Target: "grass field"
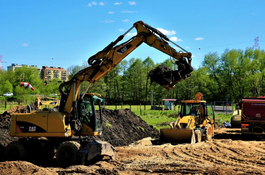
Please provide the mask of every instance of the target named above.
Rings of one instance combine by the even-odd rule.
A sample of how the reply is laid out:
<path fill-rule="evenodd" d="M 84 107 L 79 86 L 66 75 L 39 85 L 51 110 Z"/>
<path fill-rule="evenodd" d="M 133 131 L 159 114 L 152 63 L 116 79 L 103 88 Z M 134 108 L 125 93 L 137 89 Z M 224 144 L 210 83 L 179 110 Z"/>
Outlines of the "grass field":
<path fill-rule="evenodd" d="M 18 105 L 18 102 L 7 102 L 5 103 L 4 101 L 0 101 L 0 114 L 4 113 L 5 111 L 9 109 Z M 23 103 L 22 105 L 24 105 Z"/>
<path fill-rule="evenodd" d="M 107 105 L 109 106 L 104 106 L 108 109 L 113 109 L 111 110 L 118 109 L 129 109 L 137 115 L 139 116 L 150 125 L 151 125 L 155 126 L 153 127 L 159 130 L 162 128 L 169 128 L 169 123 L 175 121 L 176 121 L 177 116 L 178 112 L 178 107 L 175 107 L 175 110 L 151 110 L 151 105 L 142 106 L 136 105 L 124 105 L 123 107 L 121 106 L 115 106 Z M 228 115 L 222 113 L 218 113 L 216 114 L 215 115 L 215 121 L 217 122 L 220 127 L 221 124 L 222 126 L 224 122 L 229 121 L 229 123 L 232 116 L 232 114 L 226 114 Z"/>
<path fill-rule="evenodd" d="M 108 105 L 104 108 L 113 110 L 118 109 L 129 109 L 137 115 L 139 116 L 150 125 L 159 130 L 162 128 L 169 128 L 169 123 L 175 121 L 177 117 L 178 109 L 176 106 L 175 110 L 151 110 L 151 105 L 124 105 L 123 106 L 119 105 Z M 217 113 L 219 114 L 215 114 L 216 122 L 218 122 L 218 125 L 223 125 L 224 122 L 229 121 L 230 123 L 230 119 L 232 116 L 232 114 L 227 114 L 229 115 Z M 7 110 L 18 105 L 18 103 L 16 102 L 8 102 L 6 105 L 5 102 L 0 102 L 0 114 L 5 113 L 3 112 Z M 21 105 L 27 105 L 25 104 L 21 103 L 23 104 Z"/>

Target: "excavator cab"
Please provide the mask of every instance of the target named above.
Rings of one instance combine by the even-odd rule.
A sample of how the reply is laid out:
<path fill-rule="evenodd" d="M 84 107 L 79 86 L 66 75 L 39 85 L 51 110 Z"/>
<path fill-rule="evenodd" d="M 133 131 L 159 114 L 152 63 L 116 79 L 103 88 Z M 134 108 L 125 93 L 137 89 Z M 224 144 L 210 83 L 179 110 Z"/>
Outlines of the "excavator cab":
<path fill-rule="evenodd" d="M 102 111 L 101 104 L 103 101 L 99 94 L 88 93 L 90 94 L 85 94 L 84 98 L 79 100 L 78 101 L 78 117 L 80 121 L 82 124 L 81 135 L 86 136 L 92 136 L 101 135 L 102 133 L 102 125 L 103 121 L 102 116 Z M 99 111 L 97 112 L 96 113 L 96 108 Z"/>

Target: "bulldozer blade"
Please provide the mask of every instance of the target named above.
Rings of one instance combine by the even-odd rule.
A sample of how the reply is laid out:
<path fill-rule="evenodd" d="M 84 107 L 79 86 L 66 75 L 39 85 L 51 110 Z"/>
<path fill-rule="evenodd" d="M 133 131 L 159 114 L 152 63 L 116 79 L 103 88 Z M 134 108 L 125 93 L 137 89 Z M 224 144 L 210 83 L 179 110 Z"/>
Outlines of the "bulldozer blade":
<path fill-rule="evenodd" d="M 167 129 L 161 129 L 160 132 L 160 141 L 163 142 L 170 142 L 187 143 L 195 143 L 195 135 L 194 130 L 188 129 L 169 129 L 165 128 Z"/>

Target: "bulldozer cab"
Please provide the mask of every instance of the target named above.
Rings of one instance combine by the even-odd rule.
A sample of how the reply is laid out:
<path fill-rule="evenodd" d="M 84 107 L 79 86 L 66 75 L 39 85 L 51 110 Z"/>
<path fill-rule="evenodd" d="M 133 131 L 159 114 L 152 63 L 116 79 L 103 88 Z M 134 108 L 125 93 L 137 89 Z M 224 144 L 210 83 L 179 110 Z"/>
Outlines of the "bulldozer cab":
<path fill-rule="evenodd" d="M 195 101 L 191 100 L 193 101 L 183 101 L 181 104 L 181 109 L 180 116 L 181 118 L 185 116 L 191 115 L 195 117 L 195 124 L 202 124 L 204 120 L 210 119 L 209 120 L 213 119 L 214 121 L 214 114 L 212 109 L 212 105 L 211 104 L 207 104 L 206 101 Z"/>
<path fill-rule="evenodd" d="M 202 102 L 190 103 L 185 102 L 181 104 L 181 109 L 180 116 L 182 117 L 186 116 L 191 115 L 195 117 L 195 123 L 200 123 L 202 119 L 203 120 L 205 116 L 205 112 L 204 107 L 205 109 L 205 103 Z"/>

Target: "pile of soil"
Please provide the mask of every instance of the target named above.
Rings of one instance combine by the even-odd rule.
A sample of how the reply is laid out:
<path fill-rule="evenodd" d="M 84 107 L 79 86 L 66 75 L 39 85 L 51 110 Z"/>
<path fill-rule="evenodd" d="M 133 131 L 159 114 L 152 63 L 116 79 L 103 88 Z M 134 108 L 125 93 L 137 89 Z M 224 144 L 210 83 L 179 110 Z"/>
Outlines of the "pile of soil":
<path fill-rule="evenodd" d="M 28 111 L 27 107 L 20 105 L 15 107 L 14 107 L 6 111 L 2 114 L 0 114 L 0 147 L 1 148 L 5 147 L 9 143 L 13 141 L 17 140 L 17 138 L 14 138 L 9 136 L 10 118 L 14 113 L 27 113 Z M 2 148 L 0 151 L 2 152 Z"/>
<path fill-rule="evenodd" d="M 113 110 L 103 109 L 103 135 L 99 138 L 108 142 L 114 146 L 127 146 L 132 143 L 146 137 L 158 138 L 159 134 L 158 130 L 149 125 L 143 120 L 129 109 L 121 110 Z"/>

